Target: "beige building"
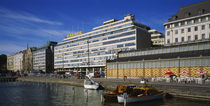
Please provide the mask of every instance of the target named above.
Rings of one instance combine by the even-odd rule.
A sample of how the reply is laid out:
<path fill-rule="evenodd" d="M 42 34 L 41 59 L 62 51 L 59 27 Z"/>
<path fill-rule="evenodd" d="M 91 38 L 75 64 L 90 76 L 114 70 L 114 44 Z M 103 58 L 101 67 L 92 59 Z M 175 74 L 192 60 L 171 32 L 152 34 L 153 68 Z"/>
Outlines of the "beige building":
<path fill-rule="evenodd" d="M 10 55 L 8 56 L 7 57 L 7 70 L 14 71 L 14 55 Z"/>
<path fill-rule="evenodd" d="M 161 32 L 154 29 L 147 31 L 149 32 L 151 36 L 151 40 L 154 46 L 160 45 L 164 45 L 165 41 L 165 37 L 164 36 Z"/>
<path fill-rule="evenodd" d="M 167 20 L 169 21 L 164 24 L 165 28 L 165 43 L 168 44 L 184 42 L 201 40 L 205 39 L 209 39 L 210 33 L 210 0 L 205 0 L 205 1 L 182 7 L 180 9 L 177 13 Z"/>
<path fill-rule="evenodd" d="M 15 73 L 17 71 L 22 71 L 23 69 L 23 53 L 21 50 L 21 52 L 14 54 L 14 69 Z"/>
<path fill-rule="evenodd" d="M 33 56 L 32 52 L 37 49 L 34 47 L 30 47 L 32 48 L 28 48 L 28 49 L 24 51 L 23 62 L 23 72 L 28 73 L 28 72 L 32 72 L 33 70 Z"/>

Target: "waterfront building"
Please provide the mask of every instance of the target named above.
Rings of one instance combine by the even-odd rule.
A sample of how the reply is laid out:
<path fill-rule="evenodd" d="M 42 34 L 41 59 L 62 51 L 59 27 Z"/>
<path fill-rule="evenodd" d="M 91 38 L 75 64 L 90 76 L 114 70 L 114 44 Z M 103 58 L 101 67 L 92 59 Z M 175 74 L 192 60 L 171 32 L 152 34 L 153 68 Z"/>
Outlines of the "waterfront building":
<path fill-rule="evenodd" d="M 44 45 L 39 48 L 38 48 L 34 51 L 33 52 L 33 71 L 41 71 L 47 73 L 53 72 L 54 70 L 54 47 L 57 43 L 58 42 L 54 42 L 50 41 L 48 42 Z"/>
<path fill-rule="evenodd" d="M 24 53 L 23 60 L 23 73 L 28 73 L 32 72 L 33 68 L 33 64 L 32 66 L 33 60 L 33 56 L 32 52 L 37 49 L 35 48 L 37 47 L 29 47 L 31 48 L 28 47 L 27 49 L 22 52 L 24 52 L 23 55 Z"/>
<path fill-rule="evenodd" d="M 8 56 L 7 57 L 7 70 L 14 71 L 14 55 L 10 55 Z"/>
<path fill-rule="evenodd" d="M 210 74 L 210 40 L 203 40 L 201 41 L 193 42 L 189 43 L 173 45 L 169 46 L 160 47 L 145 49 L 133 51 L 123 52 L 119 52 L 118 55 L 119 55 L 117 59 L 113 60 L 107 60 L 106 69 L 106 74 L 107 78 L 123 78 L 125 75 L 129 78 L 150 77 L 165 77 L 165 72 L 169 71 L 173 72 L 176 76 L 180 76 L 180 72 L 184 72 L 188 73 L 185 77 L 200 77 L 199 71 L 200 72 L 204 72 L 208 74 Z"/>
<path fill-rule="evenodd" d="M 73 34 L 68 34 L 66 38 L 55 47 L 55 58 L 54 67 L 56 71 L 62 71 L 60 70 L 70 71 L 74 71 L 87 72 L 85 73 L 99 71 L 104 71 L 105 63 L 106 59 L 115 59 L 118 51 L 124 51 L 135 50 L 143 48 L 151 47 L 151 40 L 149 32 L 148 34 L 149 27 L 140 23 L 136 22 L 134 18 L 134 15 L 129 14 L 124 17 L 124 19 L 120 20 L 110 19 L 112 20 L 105 21 L 103 25 L 93 28 L 93 30 L 92 31 L 81 34 L 81 32 L 80 32 Z"/>
<path fill-rule="evenodd" d="M 18 71 L 23 71 L 23 52 L 21 51 L 13 55 L 14 57 L 14 61 L 13 62 L 14 66 L 14 70 L 15 72 Z"/>
<path fill-rule="evenodd" d="M 7 55 L 3 54 L 1 54 L 0 57 L 0 74 L 2 71 L 6 71 L 7 69 Z"/>
<path fill-rule="evenodd" d="M 147 31 L 150 33 L 151 37 L 151 39 L 153 46 L 161 46 L 165 44 L 165 37 L 164 36 L 161 32 L 154 29 Z"/>
<path fill-rule="evenodd" d="M 167 20 L 169 21 L 164 24 L 165 28 L 165 43 L 168 44 L 184 42 L 191 41 L 206 39 L 209 39 L 210 37 L 210 0 L 205 0 L 205 1 L 182 7 L 181 7 L 179 11 L 170 18 Z"/>

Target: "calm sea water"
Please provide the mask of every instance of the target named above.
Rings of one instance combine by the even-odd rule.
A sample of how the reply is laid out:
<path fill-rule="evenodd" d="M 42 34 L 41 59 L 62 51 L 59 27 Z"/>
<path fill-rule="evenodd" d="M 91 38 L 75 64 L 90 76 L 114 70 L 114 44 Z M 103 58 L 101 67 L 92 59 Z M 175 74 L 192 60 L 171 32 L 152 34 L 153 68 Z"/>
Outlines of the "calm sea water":
<path fill-rule="evenodd" d="M 93 90 L 88 90 L 88 100 L 86 94 L 86 93 L 82 87 L 75 87 L 75 96 L 73 96 L 73 93 L 72 86 L 56 84 L 37 83 L 25 82 L 11 82 L 7 83 L 0 83 L 0 106 L 23 106 L 21 105 L 28 106 L 58 106 L 62 105 L 79 106 L 122 106 L 122 104 L 107 102 L 103 102 L 105 103 L 101 104 L 99 91 Z M 210 101 L 203 101 L 175 98 L 171 99 L 168 99 L 156 100 L 148 102 L 129 104 L 126 106 L 179 106 L 210 106 Z"/>

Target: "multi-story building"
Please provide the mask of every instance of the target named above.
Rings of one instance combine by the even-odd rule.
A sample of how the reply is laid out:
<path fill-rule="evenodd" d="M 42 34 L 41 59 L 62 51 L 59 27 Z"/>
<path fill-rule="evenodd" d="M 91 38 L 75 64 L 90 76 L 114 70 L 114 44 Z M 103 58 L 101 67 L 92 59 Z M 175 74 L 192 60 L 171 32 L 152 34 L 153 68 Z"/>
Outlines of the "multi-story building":
<path fill-rule="evenodd" d="M 32 72 L 33 68 L 33 56 L 32 52 L 36 50 L 36 47 L 29 47 L 31 48 L 27 48 L 27 50 L 22 51 L 24 52 L 23 61 L 23 72 L 26 73 Z"/>
<path fill-rule="evenodd" d="M 54 42 L 50 41 L 51 42 L 48 42 L 44 45 L 42 47 L 38 48 L 34 51 L 33 52 L 33 71 L 38 71 L 47 72 L 45 73 L 53 72 L 54 70 L 54 47 L 57 43 L 58 42 Z"/>
<path fill-rule="evenodd" d="M 205 39 L 209 39 L 210 33 L 210 0 L 205 0 L 205 1 L 190 5 L 182 7 L 180 9 L 177 13 L 170 18 L 169 18 L 167 23 L 164 24 L 165 28 L 165 43 L 167 44 L 184 42 L 189 41 L 200 40 Z"/>
<path fill-rule="evenodd" d="M 160 46 L 165 44 L 165 38 L 163 34 L 161 32 L 154 29 L 147 31 L 150 33 L 151 37 L 151 39 L 153 46 Z"/>
<path fill-rule="evenodd" d="M 17 71 L 23 71 L 23 53 L 21 50 L 21 52 L 14 54 L 14 69 L 15 73 Z"/>
<path fill-rule="evenodd" d="M 89 32 L 77 35 L 78 33 L 75 34 L 77 36 L 72 36 L 72 33 L 55 47 L 55 63 L 54 61 L 55 67 L 54 65 L 56 71 L 63 70 L 80 70 L 81 72 L 96 71 L 103 71 L 105 66 L 105 60 L 108 59 L 113 59 L 115 58 L 118 51 L 124 51 L 135 50 L 144 48 L 151 47 L 151 40 L 149 32 L 148 34 L 149 27 L 140 23 L 136 22 L 133 15 L 130 14 L 125 16 L 123 20 L 117 20 L 113 19 L 103 22 L 105 23 L 101 26 L 93 28 L 93 30 Z"/>
<path fill-rule="evenodd" d="M 8 56 L 7 57 L 7 70 L 14 71 L 14 55 L 10 55 Z"/>

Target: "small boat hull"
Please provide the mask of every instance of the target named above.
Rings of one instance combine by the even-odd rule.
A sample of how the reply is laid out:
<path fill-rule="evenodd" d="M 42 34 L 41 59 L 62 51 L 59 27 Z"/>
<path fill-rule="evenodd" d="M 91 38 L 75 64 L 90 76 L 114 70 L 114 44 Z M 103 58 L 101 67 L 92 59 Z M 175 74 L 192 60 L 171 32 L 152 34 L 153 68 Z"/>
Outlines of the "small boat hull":
<path fill-rule="evenodd" d="M 161 99 L 163 97 L 164 93 L 160 93 L 156 95 L 147 96 L 137 97 L 127 97 L 126 102 L 127 103 L 141 102 L 153 100 L 157 99 Z M 123 95 L 118 95 L 117 97 L 118 103 L 124 103 L 124 100 Z"/>
<path fill-rule="evenodd" d="M 99 84 L 95 82 L 92 82 L 84 80 L 84 88 L 88 89 L 92 89 L 95 90 L 99 88 Z"/>

